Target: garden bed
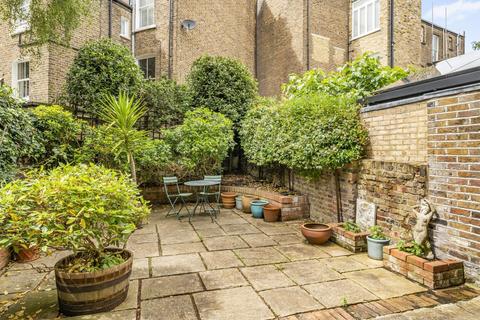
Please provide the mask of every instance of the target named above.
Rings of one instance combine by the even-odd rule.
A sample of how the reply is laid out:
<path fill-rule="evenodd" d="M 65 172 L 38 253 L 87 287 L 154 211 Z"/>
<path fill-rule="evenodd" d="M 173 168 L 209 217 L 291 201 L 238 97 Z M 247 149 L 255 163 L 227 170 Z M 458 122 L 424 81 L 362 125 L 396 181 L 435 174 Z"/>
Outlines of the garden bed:
<path fill-rule="evenodd" d="M 459 285 L 464 283 L 464 267 L 463 262 L 454 259 L 440 260 L 435 260 L 431 261 L 397 249 L 393 246 L 384 246 L 384 256 L 383 260 L 385 268 L 399 273 L 414 281 L 422 284 L 432 289 L 441 289 Z"/>
<path fill-rule="evenodd" d="M 330 240 L 335 243 L 346 249 L 355 253 L 362 252 L 367 252 L 367 239 L 366 239 L 369 234 L 368 232 L 364 232 L 356 233 L 346 230 L 342 227 L 343 223 L 331 223 L 327 225 L 332 227 L 332 235 Z"/>

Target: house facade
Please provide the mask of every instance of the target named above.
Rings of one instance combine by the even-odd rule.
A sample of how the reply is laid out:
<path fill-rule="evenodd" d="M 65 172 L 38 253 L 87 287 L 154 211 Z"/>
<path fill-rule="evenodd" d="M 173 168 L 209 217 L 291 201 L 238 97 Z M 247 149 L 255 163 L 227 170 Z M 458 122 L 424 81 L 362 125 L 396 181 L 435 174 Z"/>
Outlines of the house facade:
<path fill-rule="evenodd" d="M 219 0 L 100 0 L 95 3 L 92 13 L 76 31 L 69 46 L 52 43 L 40 48 L 41 58 L 22 56 L 22 46 L 27 46 L 22 36 L 28 26 L 20 22 L 15 30 L 10 30 L 5 22 L 0 22 L 0 80 L 12 86 L 19 96 L 35 103 L 53 103 L 62 91 L 67 71 L 80 47 L 87 41 L 104 37 L 109 37 L 130 48 L 146 78 L 157 79 L 165 76 L 183 83 L 193 62 L 203 54 L 220 55 L 240 59 L 257 78 L 261 95 L 278 95 L 282 83 L 287 82 L 289 74 L 303 72 L 312 68 L 319 68 L 330 71 L 365 52 L 373 52 L 384 64 L 423 67 L 438 61 L 465 53 L 464 37 L 421 19 L 421 0 Z"/>

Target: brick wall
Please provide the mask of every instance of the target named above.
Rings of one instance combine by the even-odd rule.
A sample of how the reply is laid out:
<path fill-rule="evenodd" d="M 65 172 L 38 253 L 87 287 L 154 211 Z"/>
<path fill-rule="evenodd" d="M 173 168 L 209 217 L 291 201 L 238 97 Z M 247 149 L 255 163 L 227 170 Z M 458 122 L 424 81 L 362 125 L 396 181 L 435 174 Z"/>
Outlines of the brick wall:
<path fill-rule="evenodd" d="M 422 27 L 421 32 L 424 33 L 425 37 L 424 41 L 421 44 L 420 61 L 422 67 L 429 66 L 432 62 L 432 33 L 439 37 L 439 60 L 454 57 L 465 53 L 465 41 L 464 37 L 450 31 L 446 32 L 447 40 L 445 40 L 444 36 L 443 29 L 435 25 L 432 31 L 432 24 L 425 21 L 421 22 Z M 448 37 L 452 38 L 453 43 L 451 47 L 448 44 Z M 456 46 L 457 42 L 457 36 L 459 44 L 458 47 Z M 444 51 L 445 45 L 446 45 L 448 50 Z"/>
<path fill-rule="evenodd" d="M 464 94 L 428 101 L 428 161 L 430 169 L 429 176 L 429 197 L 437 209 L 438 217 L 434 222 L 433 236 L 436 254 L 445 258 L 449 257 L 458 258 L 465 261 L 467 274 L 479 277 L 480 267 L 480 90 L 475 93 Z"/>
<path fill-rule="evenodd" d="M 409 105 L 369 112 L 362 112 L 361 117 L 365 126 L 369 132 L 369 144 L 367 150 L 367 158 L 385 161 L 394 161 L 412 163 L 426 163 L 427 159 L 427 109 L 425 103 L 418 103 Z"/>

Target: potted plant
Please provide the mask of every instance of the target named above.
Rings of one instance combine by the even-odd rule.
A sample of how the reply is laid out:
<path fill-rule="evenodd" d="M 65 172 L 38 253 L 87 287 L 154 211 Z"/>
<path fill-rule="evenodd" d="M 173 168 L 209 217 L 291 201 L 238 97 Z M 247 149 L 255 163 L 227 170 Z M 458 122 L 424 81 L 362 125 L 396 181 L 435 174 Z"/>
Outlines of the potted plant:
<path fill-rule="evenodd" d="M 370 234 L 367 238 L 367 244 L 368 256 L 373 259 L 378 260 L 383 260 L 383 247 L 389 244 L 390 241 L 383 232 L 382 227 L 376 225 L 369 228 Z"/>
<path fill-rule="evenodd" d="M 55 264 L 55 274 L 60 310 L 64 315 L 81 315 L 108 311 L 113 309 L 125 300 L 128 292 L 129 276 L 131 272 L 133 257 L 132 253 L 124 248 L 127 238 L 135 229 L 135 225 L 146 217 L 150 211 L 131 178 L 115 171 L 91 164 L 92 165 L 62 166 L 31 180 L 27 177 L 28 191 L 25 196 L 19 197 L 14 194 L 10 199 L 7 208 L 24 208 L 31 211 L 26 218 L 28 225 L 28 239 L 38 244 L 41 249 L 46 251 L 52 248 L 70 250 L 74 252 Z M 9 193 L 4 190 L 0 190 L 0 198 Z M 21 183 L 14 181 L 10 185 Z"/>
<path fill-rule="evenodd" d="M 263 210 L 264 206 L 268 204 L 269 202 L 265 200 L 255 200 L 251 201 L 251 211 L 254 218 L 259 218 L 257 219 L 263 218 Z"/>
<path fill-rule="evenodd" d="M 267 222 L 275 222 L 279 220 L 281 208 L 278 206 L 271 204 L 267 204 L 269 205 L 264 206 L 263 210 L 264 214 L 264 221 Z"/>
<path fill-rule="evenodd" d="M 221 195 L 223 206 L 224 208 L 233 209 L 235 206 L 235 197 L 238 195 L 234 192 L 222 192 Z"/>

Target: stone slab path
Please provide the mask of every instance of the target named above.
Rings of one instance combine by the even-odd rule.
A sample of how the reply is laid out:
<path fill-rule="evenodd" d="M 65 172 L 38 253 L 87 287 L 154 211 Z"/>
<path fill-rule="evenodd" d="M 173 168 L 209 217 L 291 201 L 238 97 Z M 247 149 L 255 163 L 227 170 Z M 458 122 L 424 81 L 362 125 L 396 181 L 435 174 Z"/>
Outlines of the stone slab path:
<path fill-rule="evenodd" d="M 135 254 L 128 299 L 113 312 L 70 319 L 141 320 L 159 319 L 174 320 L 237 320 L 285 319 L 290 320 L 331 319 L 365 319 L 379 317 L 383 319 L 426 319 L 445 319 L 439 315 L 448 313 L 448 319 L 470 319 L 472 312 L 480 313 L 479 293 L 476 289 L 463 286 L 448 290 L 432 291 L 382 267 L 382 262 L 369 259 L 366 254 L 354 254 L 332 243 L 320 246 L 312 246 L 305 242 L 300 232 L 300 222 L 266 223 L 241 212 L 223 209 L 213 224 L 208 216 L 195 216 L 190 223 L 185 219 L 179 221 L 172 217 L 165 218 L 165 209 L 157 208 L 152 214 L 149 223 L 132 235 L 126 246 Z M 54 277 L 51 266 L 68 252 L 57 252 L 54 256 L 46 257 L 29 264 L 12 263 L 0 277 L 0 308 L 6 309 L 0 319 L 59 319 Z M 439 317 L 430 317 L 432 312 Z"/>

